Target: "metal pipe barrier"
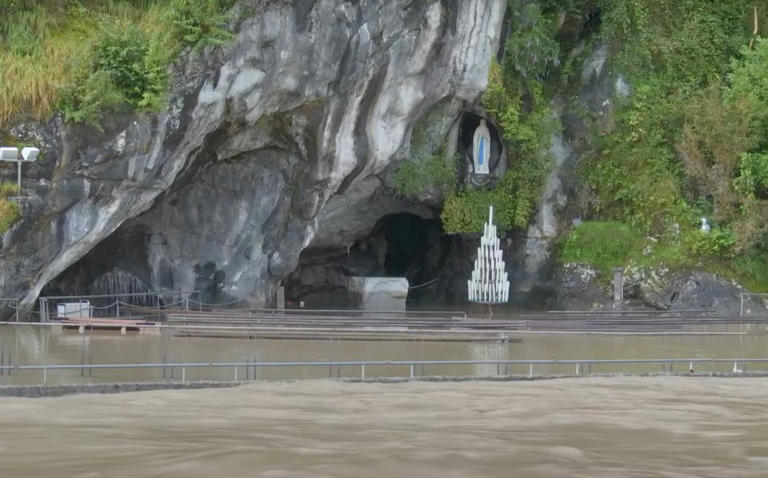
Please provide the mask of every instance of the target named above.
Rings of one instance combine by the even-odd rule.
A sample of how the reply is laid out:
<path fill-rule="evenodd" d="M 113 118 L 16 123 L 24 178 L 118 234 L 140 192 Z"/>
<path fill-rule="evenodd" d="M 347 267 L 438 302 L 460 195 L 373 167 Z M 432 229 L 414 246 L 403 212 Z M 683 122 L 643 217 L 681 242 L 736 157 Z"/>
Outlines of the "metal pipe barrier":
<path fill-rule="evenodd" d="M 739 293 L 740 302 L 739 313 L 739 317 L 743 317 L 744 313 L 745 297 L 761 297 L 765 300 L 768 296 L 768 293 L 761 293 L 743 292 Z"/>
<path fill-rule="evenodd" d="M 61 302 L 74 302 L 86 304 L 82 309 L 74 309 L 68 312 L 89 316 L 93 312 L 98 312 L 101 317 L 121 317 L 120 305 L 126 308 L 151 308 L 158 311 L 178 306 L 185 306 L 185 310 L 189 310 L 189 303 L 193 297 L 201 298 L 201 291 L 194 290 L 192 291 L 148 292 L 122 293 L 93 295 L 78 295 L 42 296 L 38 298 L 38 314 L 42 323 L 48 322 L 51 318 L 56 316 L 56 305 Z"/>
<path fill-rule="evenodd" d="M 246 380 L 255 379 L 257 368 L 282 367 L 328 367 L 330 378 L 358 378 L 341 376 L 341 367 L 360 367 L 360 379 L 366 379 L 366 367 L 377 366 L 407 366 L 409 371 L 407 377 L 416 378 L 418 370 L 425 378 L 424 371 L 425 366 L 470 365 L 496 365 L 497 376 L 510 376 L 509 365 L 528 365 L 528 376 L 534 376 L 534 365 L 575 365 L 575 376 L 592 375 L 592 365 L 621 364 L 662 364 L 662 371 L 674 372 L 674 364 L 688 364 L 688 374 L 694 374 L 698 364 L 710 364 L 710 376 L 715 364 L 733 363 L 733 374 L 743 373 L 745 369 L 738 369 L 748 363 L 768 363 L 768 358 L 655 358 L 651 359 L 563 359 L 499 360 L 443 360 L 343 361 L 291 361 L 269 362 L 204 362 L 148 363 L 78 364 L 17 365 L 0 365 L 0 374 L 6 370 L 9 375 L 23 371 L 36 370 L 42 371 L 42 383 L 46 385 L 48 371 L 59 370 L 80 370 L 82 377 L 87 369 L 90 375 L 94 369 L 162 369 L 163 371 L 181 369 L 181 382 L 187 382 L 187 369 L 212 368 L 232 368 L 234 382 L 241 381 L 238 372 L 239 368 L 254 370 L 253 374 L 246 374 Z M 557 375 L 544 373 L 537 376 L 555 376 Z"/>

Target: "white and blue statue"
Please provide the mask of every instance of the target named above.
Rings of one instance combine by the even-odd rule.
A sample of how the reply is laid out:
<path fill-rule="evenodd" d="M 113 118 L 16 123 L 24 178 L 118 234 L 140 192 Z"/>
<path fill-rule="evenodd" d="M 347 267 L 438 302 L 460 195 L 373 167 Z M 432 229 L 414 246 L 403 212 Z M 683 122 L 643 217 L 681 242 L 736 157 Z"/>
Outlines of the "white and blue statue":
<path fill-rule="evenodd" d="M 702 217 L 701 219 L 701 223 L 700 230 L 706 234 L 710 233 L 711 228 L 706 218 Z"/>
<path fill-rule="evenodd" d="M 473 150 L 474 174 L 483 175 L 488 175 L 490 172 L 489 161 L 490 163 L 490 145 L 491 147 L 490 133 L 486 123 L 485 119 L 482 119 L 473 136 Z"/>

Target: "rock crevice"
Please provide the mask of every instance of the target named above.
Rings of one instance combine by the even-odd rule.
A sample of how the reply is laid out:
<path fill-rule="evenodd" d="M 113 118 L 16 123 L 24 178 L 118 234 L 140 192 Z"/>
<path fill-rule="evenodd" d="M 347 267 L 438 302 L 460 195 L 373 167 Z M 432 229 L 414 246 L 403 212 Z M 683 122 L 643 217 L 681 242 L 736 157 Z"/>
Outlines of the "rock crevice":
<path fill-rule="evenodd" d="M 164 113 L 112 121 L 103 135 L 53 122 L 43 128 L 51 166 L 39 180 L 24 221 L 5 235 L 0 255 L 0 296 L 20 297 L 29 306 L 49 283 L 65 289 L 70 268 L 106 239 L 142 230 L 151 288 L 204 289 L 204 296 L 244 298 L 254 305 L 268 305 L 276 285 L 296 268 L 300 252 L 314 239 L 327 204 L 332 197 L 336 208 L 350 207 L 381 192 L 377 176 L 394 161 L 408 156 L 408 137 L 414 123 L 432 107 L 448 98 L 446 113 L 458 119 L 463 105 L 473 104 L 486 86 L 488 67 L 499 42 L 506 2 L 502 0 L 470 0 L 459 2 L 343 2 L 320 0 L 313 2 L 268 2 L 239 26 L 236 41 L 220 60 L 211 55 L 186 63 Z M 379 214 L 400 212 L 399 204 Z M 121 281 L 131 281 L 118 272 Z"/>

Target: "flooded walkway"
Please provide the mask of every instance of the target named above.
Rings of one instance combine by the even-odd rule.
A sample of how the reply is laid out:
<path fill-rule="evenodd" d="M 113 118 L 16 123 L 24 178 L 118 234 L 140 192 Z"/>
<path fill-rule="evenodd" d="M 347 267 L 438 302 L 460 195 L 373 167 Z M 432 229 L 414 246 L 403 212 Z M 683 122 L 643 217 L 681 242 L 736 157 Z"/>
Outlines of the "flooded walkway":
<path fill-rule="evenodd" d="M 243 477 L 266 476 L 307 477 L 370 477 L 415 476 L 423 477 L 656 477 L 764 477 L 768 468 L 768 408 L 764 405 L 768 390 L 768 379 L 749 378 L 617 377 L 528 382 L 497 382 L 364 384 L 314 380 L 289 383 L 261 383 L 232 389 L 159 391 L 108 395 L 81 395 L 36 399 L 4 399 L 0 412 L 0 458 L 4 476 L 70 477 Z"/>
<path fill-rule="evenodd" d="M 704 334 L 662 334 L 652 335 L 569 333 L 562 334 L 519 332 L 510 333 L 505 342 L 467 342 L 338 340 L 331 337 L 321 340 L 283 340 L 236 338 L 181 337 L 168 333 L 158 335 L 96 331 L 79 334 L 76 329 L 57 333 L 45 328 L 32 325 L 0 326 L 0 362 L 13 365 L 132 363 L 326 361 L 449 360 L 606 359 L 683 358 L 768 358 L 768 333 Z M 180 380 L 181 370 L 144 369 L 140 370 L 95 369 L 86 371 L 70 370 L 49 371 L 45 382 L 50 385 L 62 384 Z M 263 368 L 240 372 L 240 379 L 260 379 L 327 378 L 330 371 L 317 367 Z M 450 367 L 430 366 L 416 372 L 420 375 L 466 375 L 485 376 L 498 374 L 496 365 L 463 365 Z M 34 385 L 42 383 L 42 372 L 36 370 L 0 375 L 0 385 Z M 233 380 L 233 369 L 204 368 L 187 371 L 186 380 Z M 594 373 L 623 372 L 660 372 L 660 365 L 627 365 L 620 368 L 597 365 L 591 369 Z M 408 367 L 374 366 L 366 369 L 366 377 L 408 376 Z M 573 374 L 574 366 L 542 365 L 535 368 L 535 374 Z M 344 377 L 360 377 L 360 367 L 341 368 L 338 372 Z M 706 371 L 726 372 L 734 368 L 732 363 L 707 367 Z M 507 370 L 512 374 L 529 374 L 528 366 L 521 365 Z M 766 365 L 750 364 L 749 370 L 768 370 Z"/>

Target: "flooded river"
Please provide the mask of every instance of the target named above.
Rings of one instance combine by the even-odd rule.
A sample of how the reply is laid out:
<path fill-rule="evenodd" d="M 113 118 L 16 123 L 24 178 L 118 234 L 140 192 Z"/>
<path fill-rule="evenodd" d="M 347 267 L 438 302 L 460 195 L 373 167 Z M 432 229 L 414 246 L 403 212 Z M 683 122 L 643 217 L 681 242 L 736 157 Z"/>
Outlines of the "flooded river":
<path fill-rule="evenodd" d="M 388 341 L 323 339 L 319 340 L 295 340 L 193 337 L 178 337 L 169 332 L 158 334 L 129 333 L 124 335 L 114 331 L 97 331 L 80 334 L 75 330 L 55 332 L 48 328 L 32 325 L 0 326 L 0 358 L 6 365 L 10 359 L 14 365 L 49 364 L 206 362 L 302 361 L 552 359 L 681 358 L 768 358 L 768 333 L 718 334 L 660 334 L 516 333 L 510 333 L 508 342 L 437 342 L 418 339 Z M 47 384 L 172 380 L 180 379 L 180 370 L 143 369 L 139 370 L 95 370 L 84 372 L 73 370 L 48 371 Z M 239 378 L 283 379 L 288 378 L 324 378 L 331 373 L 349 377 L 360 376 L 360 367 L 343 367 L 339 370 L 306 367 L 239 370 Z M 462 365 L 458 366 L 429 366 L 416 373 L 430 375 L 493 375 L 497 373 L 496 365 Z M 233 380 L 233 369 L 206 368 L 186 370 L 188 380 Z M 40 370 L 0 375 L 0 384 L 38 384 L 43 380 Z M 627 365 L 617 366 L 596 365 L 593 372 L 633 372 L 660 371 L 660 365 Z M 366 376 L 405 376 L 409 371 L 407 366 L 376 366 L 366 368 Z M 574 373 L 574 367 L 538 365 L 534 373 Z M 511 366 L 510 373 L 528 373 L 527 365 Z M 715 365 L 714 371 L 728 371 L 733 364 Z M 766 369 L 766 365 L 750 364 L 751 370 Z"/>
<path fill-rule="evenodd" d="M 3 476 L 14 477 L 362 477 L 558 477 L 765 477 L 768 473 L 768 406 L 768 378 L 604 377 L 521 382 L 403 383 L 351 383 L 317 380 L 261 383 L 230 389 L 156 391 L 106 395 L 79 395 L 38 399 L 4 398 L 0 410 L 0 460 Z"/>

